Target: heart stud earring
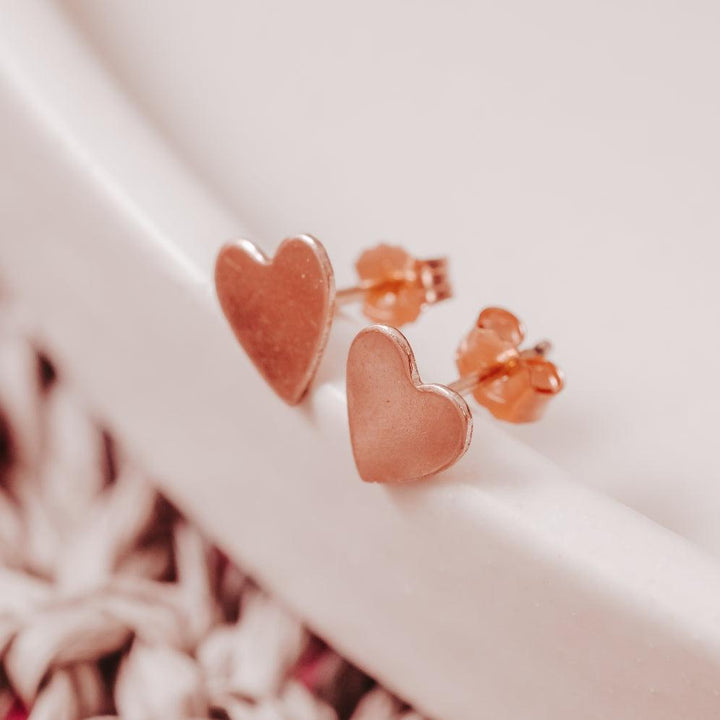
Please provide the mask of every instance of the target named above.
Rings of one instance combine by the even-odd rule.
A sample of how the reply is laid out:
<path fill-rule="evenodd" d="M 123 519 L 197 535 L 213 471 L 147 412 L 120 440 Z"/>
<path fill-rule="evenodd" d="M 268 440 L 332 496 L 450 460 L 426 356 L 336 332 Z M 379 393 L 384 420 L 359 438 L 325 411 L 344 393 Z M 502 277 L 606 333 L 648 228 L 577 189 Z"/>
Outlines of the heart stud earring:
<path fill-rule="evenodd" d="M 551 347 L 549 342 L 543 341 L 528 349 L 519 349 L 526 332 L 517 317 L 504 309 L 491 307 L 481 312 L 475 325 L 461 343 L 455 359 L 462 377 L 449 385 L 423 384 L 419 377 L 413 352 L 407 340 L 397 329 L 384 325 L 373 325 L 360 332 L 352 343 L 347 361 L 347 391 L 349 426 L 354 457 L 361 478 L 367 482 L 403 483 L 431 476 L 451 466 L 467 451 L 472 435 L 472 414 L 461 394 L 469 392 L 497 418 L 516 424 L 538 420 L 549 400 L 563 389 L 563 377 L 558 368 L 545 358 Z"/>
<path fill-rule="evenodd" d="M 324 247 L 318 240 L 307 234 L 284 240 L 271 260 L 251 241 L 243 240 L 225 245 L 218 254 L 215 267 L 215 284 L 221 307 L 236 337 L 266 381 L 285 402 L 294 406 L 302 400 L 315 375 L 326 344 L 335 309 L 339 305 L 359 300 L 363 302 L 363 311 L 370 319 L 400 325 L 415 320 L 425 306 L 449 298 L 451 294 L 446 259 L 417 260 L 398 247 L 380 245 L 363 253 L 356 265 L 360 280 L 356 286 L 335 292 L 333 269 Z"/>

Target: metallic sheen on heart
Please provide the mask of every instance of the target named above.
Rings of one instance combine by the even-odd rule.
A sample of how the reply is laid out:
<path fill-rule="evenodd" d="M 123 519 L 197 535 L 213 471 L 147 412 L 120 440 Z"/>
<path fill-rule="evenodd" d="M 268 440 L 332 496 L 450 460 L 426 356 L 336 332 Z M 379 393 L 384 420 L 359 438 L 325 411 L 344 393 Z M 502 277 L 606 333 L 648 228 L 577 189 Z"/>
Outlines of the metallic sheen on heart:
<path fill-rule="evenodd" d="M 466 402 L 459 394 L 442 385 L 422 384 L 409 343 L 399 331 L 389 326 L 373 325 L 360 332 L 351 346 L 347 364 L 347 392 L 349 425 L 354 456 L 361 479 L 369 482 L 400 483 L 418 480 L 442 471 L 457 461 L 469 448 L 472 432 L 472 417 Z"/>
<path fill-rule="evenodd" d="M 335 293 L 333 270 L 323 246 L 311 236 L 304 235 L 284 240 L 271 261 L 250 241 L 244 240 L 224 246 L 218 256 L 215 269 L 216 290 L 223 311 L 236 337 L 263 377 L 281 398 L 293 406 L 301 401 L 314 377 L 326 344 L 333 316 Z"/>

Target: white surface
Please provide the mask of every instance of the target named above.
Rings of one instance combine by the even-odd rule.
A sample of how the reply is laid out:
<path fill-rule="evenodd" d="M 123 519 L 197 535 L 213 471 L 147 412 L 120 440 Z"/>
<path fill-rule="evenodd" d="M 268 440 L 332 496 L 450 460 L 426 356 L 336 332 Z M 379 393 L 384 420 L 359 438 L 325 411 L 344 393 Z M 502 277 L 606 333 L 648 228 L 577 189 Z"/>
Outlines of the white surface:
<path fill-rule="evenodd" d="M 714 458 L 710 444 L 681 445 L 697 462 L 675 463 L 670 440 L 704 427 L 696 375 L 687 371 L 680 390 L 650 393 L 687 358 L 687 349 L 667 338 L 670 324 L 703 341 L 706 354 L 717 340 L 705 328 L 717 306 L 695 307 L 709 263 L 696 261 L 713 228 L 698 203 L 693 283 L 669 286 L 678 307 L 655 306 L 655 282 L 691 272 L 686 233 L 683 255 L 632 226 L 607 205 L 585 218 L 590 199 L 578 189 L 579 153 L 596 151 L 566 131 L 567 151 L 540 175 L 537 155 L 548 150 L 514 134 L 526 117 L 492 104 L 467 116 L 451 103 L 418 104 L 441 86 L 461 96 L 473 83 L 442 69 L 466 44 L 458 42 L 436 53 L 437 75 L 415 76 L 425 60 L 422 26 L 408 43 L 394 42 L 399 21 L 435 23 L 437 37 L 445 16 L 419 7 L 416 15 L 388 9 L 371 54 L 358 59 L 346 34 L 333 41 L 336 74 L 356 61 L 356 82 L 336 86 L 325 108 L 290 112 L 290 98 L 313 95 L 313 60 L 325 45 L 304 36 L 302 62 L 293 62 L 284 22 L 248 24 L 231 23 L 235 5 L 216 3 L 214 15 L 191 3 L 174 13 L 156 2 L 139 23 L 140 5 L 106 3 L 92 30 L 108 53 L 126 43 L 125 63 L 145 70 L 125 103 L 46 2 L 5 2 L 0 19 L 0 141 L 5 172 L 0 177 L 3 275 L 40 318 L 38 331 L 98 408 L 187 509 L 329 639 L 408 698 L 442 719 L 715 718 L 720 712 L 720 573 L 715 561 L 685 540 L 577 482 L 598 477 L 611 489 L 623 478 L 648 515 L 664 479 L 652 470 L 656 463 L 673 475 L 672 490 L 692 488 L 697 499 L 668 517 L 711 550 Z M 346 347 L 357 325 L 347 319 L 336 323 L 316 391 L 307 406 L 292 412 L 266 390 L 228 332 L 213 296 L 210 267 L 218 245 L 242 229 L 217 199 L 224 196 L 272 247 L 283 235 L 310 228 L 327 241 L 341 279 L 360 244 L 382 234 L 431 253 L 441 243 L 456 251 L 459 299 L 435 310 L 410 332 L 426 380 L 451 374 L 450 349 L 475 312 L 471 289 L 482 282 L 482 300 L 504 302 L 521 312 L 534 332 L 552 334 L 571 380 L 568 396 L 542 426 L 519 433 L 554 459 L 550 462 L 479 413 L 472 451 L 440 482 L 391 491 L 357 481 L 347 440 L 342 376 Z M 172 58 L 174 83 L 156 102 L 173 113 L 183 92 L 198 106 L 178 112 L 174 129 L 155 118 L 169 144 L 147 129 L 133 105 L 148 110 L 151 84 L 160 80 L 166 55 Z M 646 430 L 667 403 L 694 417 L 654 436 L 655 459 L 645 461 Z M 573 244 L 580 227 L 586 239 L 607 241 L 582 264 Z M 666 240 L 686 204 L 657 207 Z M 632 259 L 656 247 L 650 269 L 623 267 L 615 245 Z M 200 142 L 207 164 L 193 178 L 173 152 L 197 165 Z M 628 170 L 605 182 L 609 198 L 619 199 Z M 257 106 L 262 88 L 286 88 L 278 102 Z M 645 297 L 633 299 L 628 293 L 640 270 Z M 633 329 L 641 335 L 622 355 L 618 347 Z M 526 95 L 493 76 L 517 103 Z M 587 268 L 610 271 L 608 283 L 594 280 Z M 651 359 L 648 374 L 632 376 L 634 364 Z M 485 40 L 515 57 L 487 28 Z M 372 8 L 352 26 L 361 29 L 374 18 Z M 571 255 L 559 265 L 551 259 L 561 246 Z M 592 42 L 577 44 L 577 68 Z M 485 251 L 467 239 L 492 237 Z M 477 145 L 462 146 L 475 125 Z M 578 174 L 568 181 L 564 172 L 577 161 Z M 471 23 L 456 22 L 457 32 L 470 34 Z M 358 112 L 345 107 L 354 88 Z M 212 172 L 224 152 L 225 174 Z M 433 172 L 417 172 L 418 156 Z M 233 64 L 215 65 L 224 51 Z M 587 329 L 578 313 L 591 311 Z M 331 109 L 345 108 L 346 124 Z M 698 39 L 711 25 L 698 22 Z"/>
<path fill-rule="evenodd" d="M 574 478 L 610 494 L 720 555 L 720 456 L 715 449 L 720 380 L 711 359 L 720 353 L 717 239 L 720 235 L 720 4 L 711 0 L 670 1 L 501 3 L 371 0 L 355 6 L 324 0 L 299 3 L 178 2 L 174 0 L 73 0 L 68 5 L 114 74 L 200 177 L 270 244 L 297 232 L 313 232 L 327 244 L 341 283 L 352 280 L 351 263 L 362 248 L 383 237 L 428 254 L 444 249 L 452 258 L 457 300 L 430 313 L 408 333 L 427 379 L 448 382 L 454 375 L 452 351 L 482 305 L 503 303 L 521 315 L 533 337 L 550 336 L 568 379 L 567 391 L 541 425 L 518 429 L 504 428 L 570 471 Z"/>

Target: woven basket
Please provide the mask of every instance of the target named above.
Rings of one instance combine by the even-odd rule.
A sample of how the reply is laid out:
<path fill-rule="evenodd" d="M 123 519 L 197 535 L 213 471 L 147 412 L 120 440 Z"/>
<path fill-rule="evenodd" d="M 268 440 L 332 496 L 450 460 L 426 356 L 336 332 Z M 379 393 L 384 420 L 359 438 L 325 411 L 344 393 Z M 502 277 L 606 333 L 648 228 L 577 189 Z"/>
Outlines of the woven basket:
<path fill-rule="evenodd" d="M 419 716 L 310 633 L 283 605 L 263 591 L 153 489 L 153 483 L 78 402 L 50 362 L 33 348 L 15 314 L 8 307 L 0 311 L 0 689 L 0 719 L 61 720 L 102 716 L 147 720 L 154 718 L 228 718 L 232 720 L 420 720 Z"/>

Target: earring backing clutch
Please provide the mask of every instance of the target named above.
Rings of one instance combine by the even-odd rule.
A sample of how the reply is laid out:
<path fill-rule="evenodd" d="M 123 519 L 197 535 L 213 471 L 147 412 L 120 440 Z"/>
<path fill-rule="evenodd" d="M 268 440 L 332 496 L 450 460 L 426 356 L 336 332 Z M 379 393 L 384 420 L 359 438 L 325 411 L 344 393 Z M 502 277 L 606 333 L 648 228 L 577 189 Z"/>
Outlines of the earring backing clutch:
<path fill-rule="evenodd" d="M 424 307 L 450 298 L 452 293 L 448 275 L 448 258 L 416 259 L 400 247 L 382 244 L 363 252 L 355 264 L 360 281 L 356 286 L 336 291 L 337 306 L 358 301 L 362 302 L 364 315 L 374 323 L 387 323 L 398 327 L 416 320 Z"/>
<path fill-rule="evenodd" d="M 472 434 L 472 414 L 461 393 L 470 393 L 497 418 L 515 423 L 538 420 L 551 398 L 562 390 L 564 382 L 559 369 L 545 357 L 551 345 L 546 340 L 524 351 L 519 347 L 525 336 L 524 327 L 513 314 L 500 308 L 487 308 L 480 313 L 476 324 L 459 346 L 456 359 L 462 377 L 449 385 L 423 384 L 419 377 L 413 352 L 406 338 L 395 328 L 382 325 L 369 326 L 357 335 L 350 349 L 347 366 L 347 391 L 349 424 L 354 457 L 361 479 L 370 482 L 403 483 L 431 476 L 454 464 L 468 449 Z"/>
<path fill-rule="evenodd" d="M 244 240 L 226 245 L 218 253 L 215 269 L 216 290 L 223 311 L 235 335 L 263 377 L 281 398 L 292 405 L 300 402 L 312 381 L 323 353 L 336 307 L 354 301 L 363 301 L 363 312 L 371 319 L 401 325 L 415 320 L 423 308 L 452 296 L 446 259 L 417 260 L 400 248 L 384 245 L 365 251 L 357 262 L 359 281 L 357 286 L 335 292 L 333 267 L 321 242 L 308 234 L 284 240 L 271 260 L 251 241 Z"/>

